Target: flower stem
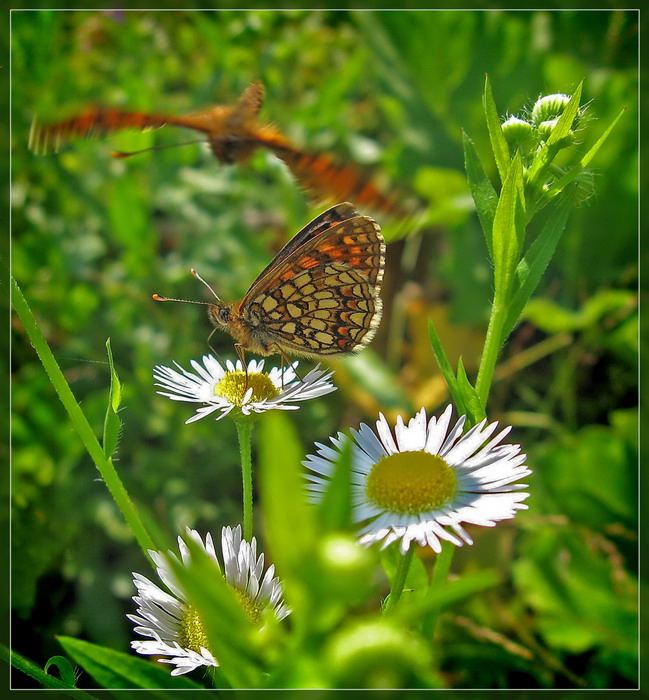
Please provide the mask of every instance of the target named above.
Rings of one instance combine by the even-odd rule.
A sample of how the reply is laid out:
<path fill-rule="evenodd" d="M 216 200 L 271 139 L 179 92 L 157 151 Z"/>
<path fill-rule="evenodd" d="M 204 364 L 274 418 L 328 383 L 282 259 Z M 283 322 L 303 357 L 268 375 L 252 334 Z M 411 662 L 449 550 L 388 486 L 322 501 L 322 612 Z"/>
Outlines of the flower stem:
<path fill-rule="evenodd" d="M 239 442 L 242 474 L 243 496 L 243 537 L 247 542 L 251 542 L 253 527 L 253 521 L 252 517 L 253 511 L 252 504 L 253 500 L 252 489 L 251 437 L 253 424 L 251 420 L 237 420 L 235 422 Z"/>
<path fill-rule="evenodd" d="M 393 579 L 391 591 L 384 607 L 384 612 L 392 611 L 397 605 L 401 597 L 409 570 L 415 553 L 416 545 L 411 542 L 410 546 L 405 555 L 399 557 L 397 568 Z"/>
<path fill-rule="evenodd" d="M 430 595 L 436 597 L 440 595 L 447 583 L 448 579 L 448 575 L 456 548 L 452 543 L 443 543 L 442 550 L 437 556 L 433 572 L 433 579 L 430 588 Z M 439 615 L 439 609 L 437 609 L 427 615 L 423 624 L 423 632 L 428 639 L 432 638 Z"/>
<path fill-rule="evenodd" d="M 122 514 L 148 559 L 147 550 L 156 548 L 116 471 L 111 459 L 106 457 L 102 448 L 68 384 L 51 350 L 16 281 L 12 277 L 12 299 L 13 305 L 38 356 L 68 414 L 70 421 L 83 443 Z"/>
<path fill-rule="evenodd" d="M 493 377 L 499 352 L 505 340 L 502 336 L 504 324 L 506 319 L 508 305 L 498 298 L 494 298 L 488 328 L 475 387 L 483 407 L 485 409 Z"/>

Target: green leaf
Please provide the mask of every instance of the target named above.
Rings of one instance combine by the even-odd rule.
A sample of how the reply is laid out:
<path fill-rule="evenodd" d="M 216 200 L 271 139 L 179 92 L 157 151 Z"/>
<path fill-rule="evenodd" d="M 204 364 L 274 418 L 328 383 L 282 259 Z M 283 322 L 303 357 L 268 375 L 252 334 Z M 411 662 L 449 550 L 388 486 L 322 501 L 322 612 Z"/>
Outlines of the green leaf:
<path fill-rule="evenodd" d="M 44 667 L 44 671 L 48 673 L 51 666 L 55 666 L 59 671 L 61 677 L 61 681 L 69 688 L 74 688 L 76 684 L 75 674 L 74 669 L 67 658 L 62 656 L 57 655 L 50 658 Z"/>
<path fill-rule="evenodd" d="M 521 158 L 518 152 L 512 161 L 511 167 L 504 182 L 500 195 L 493 225 L 493 254 L 495 297 L 502 303 L 507 300 L 511 284 L 521 251 L 524 237 L 524 215 L 523 175 Z"/>
<path fill-rule="evenodd" d="M 404 596 L 395 610 L 394 615 L 406 624 L 415 623 L 431 612 L 438 611 L 452 607 L 476 593 L 495 586 L 501 582 L 501 576 L 496 570 L 486 569 L 473 573 L 464 573 L 460 579 L 447 582 L 441 590 L 434 586 L 429 587 L 427 595 L 420 599 L 416 598 L 408 599 Z"/>
<path fill-rule="evenodd" d="M 196 690 L 203 688 L 185 676 L 171 676 L 169 670 L 155 663 L 82 640 L 65 636 L 57 636 L 57 639 L 66 652 L 90 675 L 105 689 L 173 689 Z M 173 700 L 173 693 L 157 692 L 154 696 L 166 700 Z"/>
<path fill-rule="evenodd" d="M 580 162 L 581 168 L 586 168 L 597 153 L 625 112 L 626 112 L 626 106 L 617 116 L 603 134 L 585 155 L 581 158 Z"/>
<path fill-rule="evenodd" d="M 104 421 L 103 444 L 104 453 L 107 459 L 113 455 L 117 447 L 121 432 L 122 426 L 118 411 L 121 401 L 122 391 L 120 382 L 114 366 L 110 340 L 108 338 L 106 345 L 111 376 L 109 399 Z"/>
<path fill-rule="evenodd" d="M 606 316 L 636 304 L 636 297 L 634 292 L 627 290 L 602 290 L 585 301 L 580 310 L 574 311 L 561 306 L 552 300 L 544 298 L 535 298 L 530 301 L 524 311 L 523 317 L 548 333 L 555 333 L 581 331 L 594 327 Z"/>
<path fill-rule="evenodd" d="M 498 195 L 483 168 L 473 141 L 463 131 L 464 160 L 467 178 L 476 209 L 487 243 L 490 255 L 493 258 L 493 222 L 498 202 Z"/>
<path fill-rule="evenodd" d="M 294 574 L 299 577 L 299 571 L 303 563 L 311 554 L 316 540 L 315 509 L 306 502 L 305 483 L 301 464 L 304 454 L 294 427 L 287 415 L 280 412 L 268 412 L 260 422 L 259 441 L 260 487 L 267 541 L 278 569 L 284 575 Z"/>
<path fill-rule="evenodd" d="M 318 508 L 322 528 L 327 532 L 334 531 L 345 531 L 350 528 L 352 520 L 351 516 L 352 510 L 351 474 L 353 442 L 350 437 L 346 435 L 347 438 L 342 445 L 340 454 L 335 464 L 328 487 Z"/>
<path fill-rule="evenodd" d="M 565 187 L 578 177 L 588 166 L 625 112 L 627 108 L 625 107 L 617 116 L 604 133 L 581 159 L 577 165 L 569 169 L 563 176 L 552 183 L 548 192 L 548 196 L 555 196 L 565 189 Z"/>
<path fill-rule="evenodd" d="M 9 649 L 3 645 L 0 645 L 0 658 L 7 663 L 11 663 L 13 667 L 31 677 L 45 689 L 61 690 L 72 697 L 81 698 L 81 700 L 89 700 L 96 697 L 74 687 L 74 681 L 72 686 L 48 673 L 35 663 L 17 652 Z"/>
<path fill-rule="evenodd" d="M 550 648 L 576 654 L 593 652 L 599 648 L 615 648 L 618 654 L 637 666 L 638 636 L 637 583 L 633 577 L 619 568 L 610 553 L 614 546 L 597 534 L 582 529 L 575 531 L 571 528 L 553 526 L 529 531 L 518 545 L 521 554 L 513 564 L 513 575 L 516 587 L 536 618 L 535 628 Z"/>
<path fill-rule="evenodd" d="M 507 338 L 518 321 L 523 310 L 539 283 L 556 249 L 557 245 L 564 230 L 574 201 L 573 197 L 566 197 L 559 201 L 555 209 L 547 220 L 543 228 L 520 261 L 516 269 L 511 296 L 508 305 L 508 310 L 503 330 L 503 341 Z"/>
<path fill-rule="evenodd" d="M 429 576 L 425 566 L 420 557 L 415 554 L 412 558 L 410 566 L 405 580 L 403 598 L 420 598 L 427 593 L 430 583 Z M 404 557 L 397 546 L 390 546 L 380 551 L 380 557 L 382 566 L 391 583 L 393 581 L 399 562 Z"/>
<path fill-rule="evenodd" d="M 583 81 L 581 81 L 575 90 L 547 140 L 547 147 L 551 147 L 562 141 L 565 137 L 569 135 L 575 119 L 579 112 Z"/>
<path fill-rule="evenodd" d="M 504 182 L 510 169 L 510 163 L 509 148 L 502 130 L 500 118 L 495 103 L 490 83 L 488 76 L 486 76 L 483 97 L 483 103 L 491 145 L 501 182 Z"/>
<path fill-rule="evenodd" d="M 437 360 L 438 365 L 446 382 L 454 402 L 459 413 L 466 413 L 467 409 L 463 402 L 462 397 L 455 374 L 446 356 L 432 320 L 429 317 L 429 334 L 432 348 Z"/>
<path fill-rule="evenodd" d="M 471 426 L 479 423 L 485 416 L 485 409 L 476 390 L 470 382 L 467 376 L 461 356 L 458 361 L 457 380 L 458 390 L 462 400 L 466 414 L 470 417 Z"/>

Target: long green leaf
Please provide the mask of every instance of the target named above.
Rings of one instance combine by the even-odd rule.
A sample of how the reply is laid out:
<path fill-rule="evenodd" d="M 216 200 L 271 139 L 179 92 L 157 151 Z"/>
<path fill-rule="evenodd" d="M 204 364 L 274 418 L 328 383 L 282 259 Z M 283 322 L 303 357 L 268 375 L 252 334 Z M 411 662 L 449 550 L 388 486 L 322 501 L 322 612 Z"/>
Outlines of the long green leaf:
<path fill-rule="evenodd" d="M 464 405 L 455 374 L 447 358 L 440 340 L 435 328 L 433 321 L 429 317 L 429 334 L 431 345 L 441 372 L 446 382 L 458 412 L 463 413 L 467 412 L 466 406 Z"/>
<path fill-rule="evenodd" d="M 548 192 L 548 196 L 556 196 L 571 182 L 580 175 L 593 159 L 616 125 L 626 111 L 626 106 L 617 116 L 602 135 L 583 157 L 582 157 L 577 165 L 571 168 L 560 178 L 555 181 L 551 186 Z"/>
<path fill-rule="evenodd" d="M 486 240 L 490 255 L 493 257 L 493 222 L 498 202 L 498 195 L 484 170 L 473 141 L 463 131 L 463 140 L 465 169 L 471 193 Z"/>
<path fill-rule="evenodd" d="M 51 381 L 53 386 L 66 410 L 72 424 L 82 441 L 131 530 L 148 558 L 148 549 L 155 549 L 155 545 L 144 526 L 110 459 L 106 459 L 102 448 L 68 384 L 16 281 L 12 277 L 12 303 Z"/>
<path fill-rule="evenodd" d="M 516 266 L 518 264 L 524 236 L 524 206 L 522 161 L 518 152 L 512 161 L 511 167 L 505 179 L 498 203 L 493 226 L 493 255 L 495 298 L 501 301 L 506 300 Z"/>
<path fill-rule="evenodd" d="M 551 147 L 563 140 L 570 132 L 577 116 L 579 112 L 583 82 L 582 80 L 575 90 L 547 140 L 547 145 Z"/>
<path fill-rule="evenodd" d="M 564 196 L 547 220 L 543 228 L 517 266 L 512 293 L 509 301 L 507 315 L 503 329 L 503 341 L 507 338 L 518 321 L 523 310 L 538 284 L 553 255 L 567 222 L 574 200 L 573 196 Z"/>
<path fill-rule="evenodd" d="M 306 490 L 301 463 L 304 458 L 304 453 L 293 425 L 285 413 L 273 412 L 265 415 L 259 426 L 259 450 L 261 498 L 268 544 L 279 572 L 286 576 L 292 573 L 298 577 L 305 558 L 312 556 L 316 540 L 315 509 L 306 502 Z"/>
<path fill-rule="evenodd" d="M 164 700 L 172 700 L 175 696 L 169 692 L 159 692 L 163 689 L 197 690 L 203 687 L 184 676 L 171 676 L 168 668 L 156 663 L 82 640 L 66 636 L 58 636 L 57 639 L 66 652 L 91 676 L 105 689 L 143 689 L 158 690 L 153 695 Z"/>
<path fill-rule="evenodd" d="M 491 145 L 501 182 L 504 182 L 510 168 L 510 163 L 509 148 L 502 130 L 500 118 L 496 107 L 490 82 L 488 76 L 486 76 L 483 97 L 483 104 Z"/>
<path fill-rule="evenodd" d="M 415 599 L 410 602 L 404 598 L 402 604 L 397 609 L 394 615 L 409 625 L 420 620 L 429 613 L 445 609 L 455 605 L 476 593 L 495 586 L 501 582 L 501 575 L 496 570 L 488 569 L 473 573 L 464 573 L 460 579 L 448 582 L 441 590 L 433 584 L 429 589 L 428 594 L 422 599 Z"/>
<path fill-rule="evenodd" d="M 602 135 L 585 155 L 580 159 L 580 165 L 584 168 L 588 166 L 610 134 L 627 109 L 625 106 Z"/>

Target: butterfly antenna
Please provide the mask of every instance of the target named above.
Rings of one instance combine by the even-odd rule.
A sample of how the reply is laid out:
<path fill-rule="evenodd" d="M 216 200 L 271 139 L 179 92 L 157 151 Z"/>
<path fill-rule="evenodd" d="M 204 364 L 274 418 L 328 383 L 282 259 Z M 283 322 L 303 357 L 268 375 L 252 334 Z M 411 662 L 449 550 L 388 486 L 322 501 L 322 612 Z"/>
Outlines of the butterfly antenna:
<path fill-rule="evenodd" d="M 167 297 L 155 293 L 151 296 L 155 301 L 162 302 L 170 302 L 168 301 L 177 302 L 194 304 L 203 305 L 210 305 L 210 303 L 201 301 L 189 300 L 175 298 L 171 298 Z"/>
<path fill-rule="evenodd" d="M 192 268 L 190 272 L 194 277 L 204 284 L 213 295 L 217 301 L 222 301 L 218 295 L 208 283 L 200 276 L 196 270 Z"/>
<path fill-rule="evenodd" d="M 124 158 L 150 151 L 155 151 L 182 146 L 198 143 L 204 143 L 206 139 L 195 139 L 190 141 L 173 144 L 162 145 L 158 145 L 134 151 L 127 152 L 125 151 L 115 151 L 111 153 L 111 156 L 115 158 Z"/>

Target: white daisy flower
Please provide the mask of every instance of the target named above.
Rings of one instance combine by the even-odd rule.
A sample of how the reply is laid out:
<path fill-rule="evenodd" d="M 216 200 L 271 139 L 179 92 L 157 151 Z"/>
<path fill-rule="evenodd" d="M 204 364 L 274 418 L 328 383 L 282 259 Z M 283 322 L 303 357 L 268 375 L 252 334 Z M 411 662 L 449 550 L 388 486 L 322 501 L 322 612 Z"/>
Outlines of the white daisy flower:
<path fill-rule="evenodd" d="M 209 642 L 199 613 L 187 599 L 166 557 L 179 561 L 173 552 L 164 553 L 149 550 L 160 578 L 172 594 L 166 592 L 141 574 L 133 573 L 133 580 L 139 595 L 132 597 L 138 607 L 135 615 L 126 615 L 135 625 L 134 632 L 153 639 L 131 641 L 132 648 L 140 654 L 170 657 L 158 661 L 175 665 L 170 675 L 176 676 L 189 672 L 200 666 L 219 666 L 209 647 Z M 270 566 L 262 577 L 264 566 L 264 554 L 257 555 L 257 543 L 253 536 L 251 544 L 241 538 L 241 525 L 233 529 L 225 526 L 222 531 L 223 568 L 219 564 L 209 532 L 204 543 L 197 531 L 187 528 L 187 535 L 199 544 L 224 574 L 226 581 L 234 588 L 245 611 L 253 622 L 258 623 L 264 610 L 271 610 L 279 621 L 291 613 L 282 600 L 282 585 L 278 578 L 274 577 L 274 565 Z M 187 566 L 190 559 L 189 550 L 182 538 L 177 537 L 183 565 Z"/>
<path fill-rule="evenodd" d="M 513 518 L 517 510 L 529 508 L 523 502 L 530 494 L 522 491 L 527 485 L 513 483 L 532 472 L 525 464 L 527 455 L 520 453 L 520 445 L 500 444 L 512 427 L 507 427 L 486 443 L 496 429 L 497 421 L 486 426 L 486 419 L 462 435 L 466 416 L 462 416 L 448 432 L 452 409 L 450 404 L 439 419 L 432 417 L 428 423 L 423 407 L 407 425 L 398 417 L 394 438 L 384 416 L 380 414 L 376 433 L 365 424 L 353 431 L 352 492 L 353 515 L 356 522 L 363 522 L 359 542 L 367 546 L 382 540 L 382 548 L 400 539 L 400 551 L 405 554 L 413 540 L 440 553 L 442 538 L 458 546 L 473 542 L 461 523 L 491 527 L 501 520 Z M 348 437 L 339 432 L 332 440 L 333 448 L 316 442 L 317 455 L 309 455 L 303 464 L 314 473 L 307 475 L 311 501 L 318 502 L 326 491 L 342 447 Z"/>
<path fill-rule="evenodd" d="M 319 369 L 319 365 L 307 373 L 303 379 L 299 378 L 296 371 L 299 363 L 295 362 L 288 367 L 271 369 L 267 374 L 263 372 L 265 360 L 248 362 L 247 373 L 240 359 L 235 364 L 228 360 L 225 369 L 211 354 L 202 357 L 202 364 L 194 360 L 190 363 L 197 374 L 189 372 L 174 362 L 179 371 L 158 364 L 154 369 L 155 385 L 166 390 L 156 392 L 173 400 L 191 402 L 203 404 L 186 423 L 191 423 L 215 412 L 221 412 L 215 419 L 220 420 L 234 410 L 246 416 L 274 409 L 285 410 L 295 410 L 299 408 L 295 402 L 316 398 L 335 391 L 336 387 L 330 382 L 333 372 Z"/>

